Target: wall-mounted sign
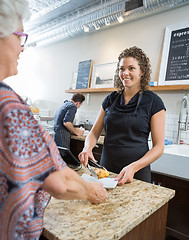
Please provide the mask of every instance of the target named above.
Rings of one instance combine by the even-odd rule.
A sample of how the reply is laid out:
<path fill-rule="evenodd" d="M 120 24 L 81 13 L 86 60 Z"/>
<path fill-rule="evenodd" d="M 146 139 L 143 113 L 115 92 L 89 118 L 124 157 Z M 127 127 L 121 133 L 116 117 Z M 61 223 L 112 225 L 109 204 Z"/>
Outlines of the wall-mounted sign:
<path fill-rule="evenodd" d="M 159 85 L 168 85 L 189 84 L 189 22 L 183 22 L 185 23 L 181 23 L 174 25 L 168 26 L 166 27 L 164 43 L 163 50 L 161 65 L 160 69 L 159 82 L 158 80 Z"/>
<path fill-rule="evenodd" d="M 79 62 L 78 72 L 77 76 L 76 89 L 84 89 L 89 87 L 91 79 L 92 67 L 92 60 L 89 60 L 85 61 Z"/>

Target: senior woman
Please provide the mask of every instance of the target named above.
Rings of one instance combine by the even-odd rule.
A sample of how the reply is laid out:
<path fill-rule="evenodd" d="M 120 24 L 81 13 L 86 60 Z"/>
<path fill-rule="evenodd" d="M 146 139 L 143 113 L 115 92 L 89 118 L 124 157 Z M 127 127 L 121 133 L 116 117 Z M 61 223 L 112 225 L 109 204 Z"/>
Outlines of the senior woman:
<path fill-rule="evenodd" d="M 34 118 L 29 108 L 17 94 L 7 84 L 3 83 L 4 78 L 17 74 L 17 61 L 21 52 L 23 52 L 28 35 L 24 33 L 22 23 L 27 11 L 27 4 L 25 0 L 0 0 L 0 190 L 0 240 L 39 239 L 43 228 L 43 219 L 44 211 L 50 199 L 51 195 L 59 199 L 84 199 L 88 200 L 92 203 L 101 203 L 106 197 L 107 193 L 100 183 L 87 183 L 76 173 L 67 166 L 60 156 L 55 143 L 47 132 L 38 123 Z"/>

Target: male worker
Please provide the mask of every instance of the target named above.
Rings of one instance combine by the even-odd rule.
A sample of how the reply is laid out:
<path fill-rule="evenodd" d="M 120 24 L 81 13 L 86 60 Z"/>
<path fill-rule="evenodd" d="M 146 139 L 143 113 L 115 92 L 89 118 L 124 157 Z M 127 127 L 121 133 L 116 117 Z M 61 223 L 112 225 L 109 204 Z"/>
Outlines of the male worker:
<path fill-rule="evenodd" d="M 85 95 L 78 93 L 77 93 L 72 96 L 71 101 L 66 100 L 62 106 L 57 109 L 54 116 L 54 123 L 55 139 L 56 145 L 62 147 L 69 148 L 70 150 L 70 135 L 73 134 L 80 136 L 84 135 L 84 130 L 79 128 L 75 128 L 73 124 L 73 121 L 78 108 L 81 106 L 85 99 Z"/>

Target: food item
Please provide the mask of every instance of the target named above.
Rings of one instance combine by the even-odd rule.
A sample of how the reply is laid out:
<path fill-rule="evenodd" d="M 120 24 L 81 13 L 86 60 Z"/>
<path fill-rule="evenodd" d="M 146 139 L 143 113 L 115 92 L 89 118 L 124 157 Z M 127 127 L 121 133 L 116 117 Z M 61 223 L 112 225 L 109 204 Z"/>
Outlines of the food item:
<path fill-rule="evenodd" d="M 40 110 L 36 107 L 29 106 L 29 107 L 33 114 L 34 113 L 40 113 Z"/>
<path fill-rule="evenodd" d="M 96 173 L 98 177 L 98 179 L 103 178 L 109 176 L 109 172 L 105 169 L 103 169 L 95 168 L 94 170 Z"/>

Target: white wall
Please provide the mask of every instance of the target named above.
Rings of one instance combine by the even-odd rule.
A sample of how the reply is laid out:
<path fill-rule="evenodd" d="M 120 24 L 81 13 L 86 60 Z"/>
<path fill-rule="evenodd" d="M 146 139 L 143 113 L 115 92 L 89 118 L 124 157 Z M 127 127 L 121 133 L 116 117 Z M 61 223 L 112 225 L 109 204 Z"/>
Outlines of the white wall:
<path fill-rule="evenodd" d="M 27 49 L 22 55 L 20 62 L 18 75 L 7 80 L 7 83 L 11 85 L 20 95 L 29 96 L 36 105 L 40 108 L 49 108 L 52 116 L 58 105 L 59 105 L 66 99 L 70 99 L 71 95 L 64 92 L 71 86 L 72 76 L 73 72 L 77 72 L 79 62 L 85 60 L 92 59 L 95 64 L 113 62 L 117 61 L 117 57 L 123 49 L 135 45 L 142 48 L 150 58 L 153 72 L 152 75 L 152 80 L 158 81 L 162 50 L 165 27 L 177 23 L 188 20 L 189 5 L 151 16 L 128 23 L 123 24 L 104 30 L 89 34 L 85 34 L 77 38 L 68 40 L 40 49 Z M 90 101 L 89 105 L 85 103 L 80 109 L 78 113 L 92 121 L 96 115 L 100 107 L 102 101 L 107 94 L 103 93 L 90 94 Z M 166 104 L 168 114 L 178 114 L 181 99 L 184 93 L 180 91 L 176 92 L 157 92 Z M 86 110 L 88 110 L 90 116 L 88 116 Z"/>

